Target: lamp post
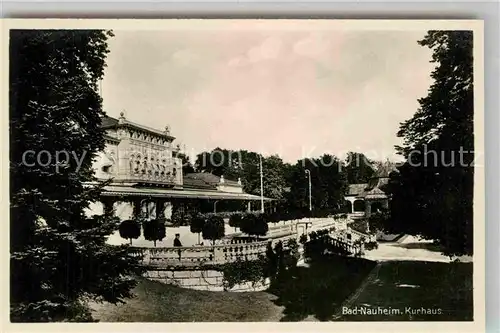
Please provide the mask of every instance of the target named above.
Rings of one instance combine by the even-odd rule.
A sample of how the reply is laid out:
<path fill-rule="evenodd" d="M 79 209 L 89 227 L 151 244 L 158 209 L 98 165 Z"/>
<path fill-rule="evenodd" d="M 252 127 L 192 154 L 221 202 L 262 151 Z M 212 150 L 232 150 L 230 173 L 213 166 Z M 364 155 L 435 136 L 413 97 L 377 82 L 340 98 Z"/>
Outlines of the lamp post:
<path fill-rule="evenodd" d="M 311 190 L 311 177 L 310 170 L 306 169 L 305 172 L 308 177 L 309 193 L 309 209 L 311 213 L 312 211 L 312 207 Z"/>
<path fill-rule="evenodd" d="M 214 213 L 216 213 L 216 207 L 219 200 L 216 200 L 214 203 Z"/>
<path fill-rule="evenodd" d="M 264 204 L 263 187 L 263 172 L 262 161 L 262 157 L 259 153 L 260 176 L 260 183 L 261 201 L 261 212 L 264 213 Z"/>

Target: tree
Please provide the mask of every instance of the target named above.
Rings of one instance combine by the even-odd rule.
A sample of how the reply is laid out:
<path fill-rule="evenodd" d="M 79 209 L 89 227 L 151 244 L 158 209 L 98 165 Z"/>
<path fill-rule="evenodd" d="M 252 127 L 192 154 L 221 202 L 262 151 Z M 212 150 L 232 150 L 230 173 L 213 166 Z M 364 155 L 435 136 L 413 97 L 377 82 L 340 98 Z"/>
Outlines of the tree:
<path fill-rule="evenodd" d="M 474 169 L 473 96 L 473 36 L 471 31 L 429 31 L 423 40 L 418 43 L 433 50 L 432 61 L 437 64 L 431 76 L 434 81 L 430 88 L 427 96 L 419 100 L 420 107 L 412 118 L 402 123 L 398 134 L 403 140 L 403 145 L 396 148 L 406 159 L 406 163 L 399 168 L 399 174 L 392 174 L 390 187 L 393 197 L 391 204 L 391 217 L 388 224 L 392 229 L 433 239 L 442 244 L 444 254 L 450 255 L 473 254 L 473 193 Z"/>
<path fill-rule="evenodd" d="M 260 236 L 265 236 L 268 231 L 268 225 L 264 218 L 263 214 L 248 213 L 243 216 L 241 223 L 240 230 L 244 233 L 249 235 Z"/>
<path fill-rule="evenodd" d="M 369 218 L 368 219 L 369 229 L 369 233 L 373 234 L 377 234 L 379 232 L 383 232 L 387 223 L 387 222 L 390 218 L 390 216 L 389 211 L 385 209 L 382 209 L 379 211 L 371 214 Z"/>
<path fill-rule="evenodd" d="M 131 240 L 130 241 L 130 245 L 132 245 L 132 239 L 137 239 L 140 237 L 141 233 L 141 227 L 139 223 L 135 220 L 126 220 L 122 222 L 121 221 L 119 228 L 119 233 L 122 238 Z"/>
<path fill-rule="evenodd" d="M 238 228 L 241 226 L 242 216 L 241 214 L 237 213 L 233 214 L 229 217 L 229 226 L 234 227 L 236 232 L 236 228 Z"/>
<path fill-rule="evenodd" d="M 190 173 L 194 173 L 195 171 L 194 167 L 189 158 L 189 156 L 183 153 L 177 153 L 176 156 L 177 158 L 181 159 L 182 163 L 182 167 L 183 175 Z"/>
<path fill-rule="evenodd" d="M 95 180 L 92 168 L 92 160 L 105 146 L 100 120 L 104 115 L 98 90 L 98 82 L 103 76 L 106 55 L 108 51 L 107 40 L 113 33 L 97 30 L 12 30 L 10 34 L 10 100 L 10 252 L 10 300 L 12 321 L 88 321 L 93 319 L 82 296 L 117 303 L 132 296 L 131 289 L 137 284 L 132 276 L 141 272 L 138 260 L 128 256 L 128 245 L 114 246 L 106 244 L 106 239 L 117 229 L 118 221 L 109 214 L 86 216 L 84 212 L 91 202 L 99 201 L 104 182 L 96 186 L 87 184 Z M 38 164 L 36 156 L 43 157 Z"/>
<path fill-rule="evenodd" d="M 334 156 L 325 154 L 319 158 L 311 159 L 304 159 L 299 161 L 293 166 L 293 170 L 290 176 L 290 191 L 287 196 L 288 205 L 290 210 L 300 212 L 304 215 L 309 215 L 309 181 L 307 176 L 305 170 L 309 170 L 311 179 L 311 194 L 313 210 L 339 211 L 344 202 L 344 197 L 347 186 L 347 180 L 345 172 L 343 172 L 341 162 Z"/>
<path fill-rule="evenodd" d="M 224 221 L 222 217 L 217 215 L 210 215 L 203 226 L 202 233 L 203 238 L 212 241 L 212 245 L 215 245 L 215 241 L 224 237 L 225 233 Z"/>
<path fill-rule="evenodd" d="M 156 242 L 158 241 L 162 241 L 166 236 L 166 229 L 165 220 L 155 219 L 153 220 L 143 222 L 143 226 L 144 238 L 149 241 L 153 241 L 154 243 L 155 248 L 156 246 Z"/>
<path fill-rule="evenodd" d="M 276 155 L 272 155 L 268 157 L 259 156 L 259 154 L 242 150 L 240 153 L 243 163 L 243 175 L 242 180 L 245 192 L 256 195 L 261 195 L 260 178 L 260 158 L 262 158 L 263 184 L 263 188 L 264 196 L 271 198 L 280 200 L 284 198 L 284 190 L 286 186 L 285 173 L 285 165 L 282 159 Z"/>
<path fill-rule="evenodd" d="M 202 243 L 201 242 L 200 238 L 200 234 L 203 230 L 203 227 L 205 223 L 206 219 L 204 216 L 198 213 L 198 214 L 195 215 L 191 221 L 190 226 L 190 231 L 193 233 L 197 233 L 198 235 L 198 244 Z"/>
<path fill-rule="evenodd" d="M 195 163 L 195 169 L 199 172 L 208 172 L 220 177 L 222 175 L 228 179 L 236 179 L 241 176 L 241 160 L 238 153 L 234 151 L 220 148 L 216 148 L 210 152 L 205 152 L 198 154 Z"/>
<path fill-rule="evenodd" d="M 368 159 L 364 154 L 360 153 L 353 152 L 349 152 L 346 158 L 345 165 L 345 169 L 347 180 L 349 184 L 356 184 L 367 183 L 370 178 L 374 175 L 374 169 L 373 162 Z"/>
<path fill-rule="evenodd" d="M 235 151 L 220 148 L 216 148 L 210 152 L 205 152 L 198 154 L 195 165 L 198 172 L 209 172 L 219 176 L 223 175 L 227 179 L 241 179 L 244 191 L 250 194 L 260 195 L 260 178 L 259 157 L 261 157 L 263 166 L 264 180 L 263 187 L 265 196 L 276 199 L 282 199 L 286 185 L 285 174 L 285 165 L 279 156 L 273 155 L 266 158 L 257 153 L 244 150 L 239 150 Z"/>

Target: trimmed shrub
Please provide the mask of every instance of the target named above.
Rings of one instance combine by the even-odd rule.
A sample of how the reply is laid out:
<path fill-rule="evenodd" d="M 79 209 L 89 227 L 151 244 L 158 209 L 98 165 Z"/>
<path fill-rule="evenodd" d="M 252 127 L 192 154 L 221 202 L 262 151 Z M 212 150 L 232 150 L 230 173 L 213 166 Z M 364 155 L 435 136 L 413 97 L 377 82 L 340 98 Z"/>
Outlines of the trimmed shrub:
<path fill-rule="evenodd" d="M 155 242 L 154 243 L 155 248 L 156 246 L 156 242 L 159 241 L 163 240 L 166 236 L 166 229 L 165 220 L 155 219 L 155 220 L 145 221 L 143 225 L 144 236 L 146 240 Z"/>
<path fill-rule="evenodd" d="M 211 215 L 205 222 L 202 229 L 202 234 L 204 239 L 211 240 L 213 245 L 215 245 L 215 241 L 222 238 L 225 234 L 224 221 L 221 216 Z"/>
<path fill-rule="evenodd" d="M 201 242 L 200 238 L 200 234 L 203 230 L 203 227 L 206 221 L 206 219 L 203 215 L 199 214 L 197 214 L 191 219 L 190 226 L 190 231 L 193 233 L 197 233 L 198 235 L 198 244 L 202 243 Z"/>
<path fill-rule="evenodd" d="M 268 225 L 264 218 L 263 214 L 254 214 L 250 213 L 243 216 L 241 223 L 240 230 L 245 233 L 249 235 L 260 236 L 265 236 L 268 230 Z"/>
<path fill-rule="evenodd" d="M 229 226 L 236 228 L 240 228 L 242 219 L 242 214 L 238 213 L 236 213 L 231 215 L 230 214 L 229 221 Z"/>
<path fill-rule="evenodd" d="M 122 238 L 130 240 L 130 244 L 132 244 L 132 239 L 137 239 L 140 237 L 141 233 L 141 226 L 139 222 L 135 220 L 126 220 L 122 222 L 121 222 L 119 226 L 119 233 Z"/>

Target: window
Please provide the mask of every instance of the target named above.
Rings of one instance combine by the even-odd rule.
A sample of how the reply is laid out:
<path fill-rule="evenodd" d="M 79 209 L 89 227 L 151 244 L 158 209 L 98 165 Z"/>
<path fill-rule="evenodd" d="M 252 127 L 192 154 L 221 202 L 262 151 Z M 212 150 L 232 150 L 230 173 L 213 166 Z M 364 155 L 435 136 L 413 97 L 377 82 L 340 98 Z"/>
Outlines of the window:
<path fill-rule="evenodd" d="M 356 212 L 363 212 L 365 209 L 365 204 L 364 200 L 355 200 L 353 206 L 353 211 Z"/>

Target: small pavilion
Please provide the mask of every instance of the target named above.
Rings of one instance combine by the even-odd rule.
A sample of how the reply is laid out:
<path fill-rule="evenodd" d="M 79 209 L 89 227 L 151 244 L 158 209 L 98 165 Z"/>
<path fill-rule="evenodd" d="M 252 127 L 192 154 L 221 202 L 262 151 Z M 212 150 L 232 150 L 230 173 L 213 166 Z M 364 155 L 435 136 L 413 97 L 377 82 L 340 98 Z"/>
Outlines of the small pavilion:
<path fill-rule="evenodd" d="M 386 161 L 377 169 L 374 175 L 367 183 L 355 184 L 350 184 L 347 191 L 345 198 L 348 207 L 348 211 L 353 219 L 368 217 L 374 212 L 384 209 L 388 209 L 391 197 L 387 190 L 387 186 L 392 172 L 398 172 L 395 164 L 388 161 Z"/>

